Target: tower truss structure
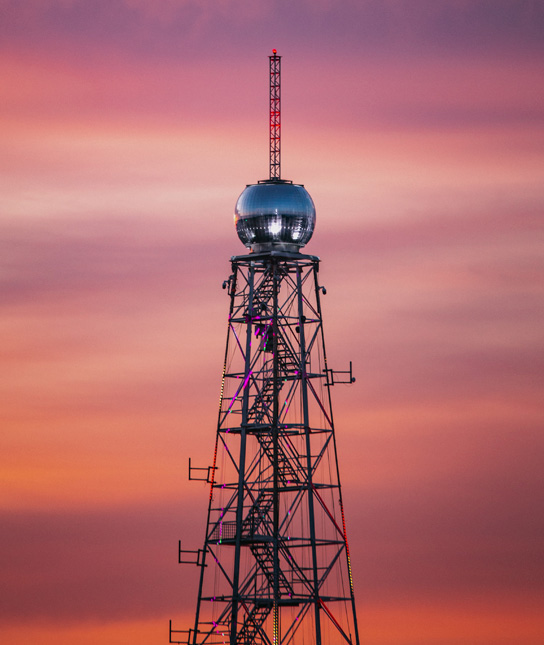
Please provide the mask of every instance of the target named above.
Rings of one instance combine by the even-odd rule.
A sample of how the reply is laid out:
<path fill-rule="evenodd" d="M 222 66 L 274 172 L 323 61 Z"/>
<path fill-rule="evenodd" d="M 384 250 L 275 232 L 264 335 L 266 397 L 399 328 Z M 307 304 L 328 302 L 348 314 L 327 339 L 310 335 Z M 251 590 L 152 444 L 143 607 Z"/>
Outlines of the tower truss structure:
<path fill-rule="evenodd" d="M 270 76 L 270 161 L 269 165 L 270 169 L 270 180 L 281 180 L 281 58 L 274 49 L 273 55 L 269 56 Z"/>
<path fill-rule="evenodd" d="M 319 259 L 311 255 L 270 253 L 232 258 L 232 274 L 227 282 L 230 295 L 228 333 L 213 465 L 209 470 L 210 497 L 204 546 L 196 558 L 201 571 L 195 626 L 186 633 L 186 640 L 174 640 L 179 632 L 171 631 L 171 641 L 202 645 L 268 645 L 284 643 L 342 643 L 359 644 L 350 561 L 338 467 L 330 389 L 335 382 L 352 382 L 351 372 L 336 373 L 327 367 L 320 297 L 323 289 L 318 282 Z"/>

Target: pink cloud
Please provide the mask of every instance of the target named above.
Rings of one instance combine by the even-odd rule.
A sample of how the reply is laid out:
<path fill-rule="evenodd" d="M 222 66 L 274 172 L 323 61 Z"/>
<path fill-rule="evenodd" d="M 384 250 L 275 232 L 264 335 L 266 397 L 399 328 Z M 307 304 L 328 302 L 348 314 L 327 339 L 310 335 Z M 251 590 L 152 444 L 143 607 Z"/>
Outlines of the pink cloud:
<path fill-rule="evenodd" d="M 4 513 L 2 520 L 4 534 L 2 556 L 3 584 L 0 621 L 5 624 L 15 621 L 50 623 L 62 620 L 66 625 L 89 620 L 99 622 L 160 617 L 176 612 L 181 603 L 192 603 L 192 588 L 197 580 L 197 568 L 176 566 L 178 538 L 193 539 L 199 532 L 192 529 L 194 523 L 181 516 L 177 508 L 164 506 L 151 508 L 118 508 L 110 511 L 57 513 Z"/>

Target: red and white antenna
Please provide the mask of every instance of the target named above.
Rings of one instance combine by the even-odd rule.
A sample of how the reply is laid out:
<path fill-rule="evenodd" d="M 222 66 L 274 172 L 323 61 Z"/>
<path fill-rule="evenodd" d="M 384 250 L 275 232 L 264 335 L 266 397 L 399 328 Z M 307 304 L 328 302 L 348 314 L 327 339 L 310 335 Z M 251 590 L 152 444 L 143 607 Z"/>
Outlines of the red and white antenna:
<path fill-rule="evenodd" d="M 273 54 L 269 56 L 270 66 L 270 180 L 281 180 L 281 75 L 281 56 L 278 56 L 276 49 L 273 49 Z"/>

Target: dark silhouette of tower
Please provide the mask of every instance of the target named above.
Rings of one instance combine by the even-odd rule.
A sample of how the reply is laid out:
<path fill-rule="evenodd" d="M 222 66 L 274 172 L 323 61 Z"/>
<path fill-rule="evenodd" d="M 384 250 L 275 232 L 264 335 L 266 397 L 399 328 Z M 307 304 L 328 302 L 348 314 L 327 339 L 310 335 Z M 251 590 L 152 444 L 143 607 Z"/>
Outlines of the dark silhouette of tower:
<path fill-rule="evenodd" d="M 196 551 L 180 550 L 180 562 L 192 562 L 201 568 L 194 626 L 186 630 L 170 629 L 170 642 L 192 645 L 314 645 L 359 644 L 352 578 L 339 474 L 330 391 L 333 384 L 353 382 L 351 369 L 339 372 L 327 367 L 320 297 L 326 292 L 318 280 L 319 258 L 299 252 L 312 236 L 315 224 L 315 206 L 304 186 L 280 178 L 280 58 L 274 50 L 270 60 L 270 179 L 246 187 L 236 203 L 235 219 L 238 236 L 250 252 L 231 259 L 232 273 L 223 285 L 230 297 L 227 339 L 213 465 L 205 469 L 188 468 L 191 479 L 200 474 L 211 484 L 204 547 Z"/>

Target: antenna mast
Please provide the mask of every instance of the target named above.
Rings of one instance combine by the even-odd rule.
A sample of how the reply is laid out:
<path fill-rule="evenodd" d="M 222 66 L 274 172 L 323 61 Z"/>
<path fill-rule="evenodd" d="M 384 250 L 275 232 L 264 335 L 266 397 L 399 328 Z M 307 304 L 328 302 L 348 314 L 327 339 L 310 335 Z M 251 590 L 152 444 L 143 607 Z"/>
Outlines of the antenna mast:
<path fill-rule="evenodd" d="M 281 181 L 281 134 L 280 130 L 281 124 L 281 56 L 278 56 L 276 49 L 273 49 L 273 55 L 269 56 L 270 66 L 270 180 Z"/>

